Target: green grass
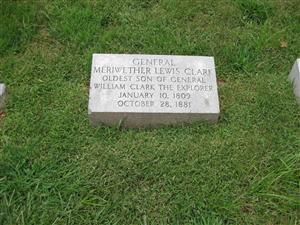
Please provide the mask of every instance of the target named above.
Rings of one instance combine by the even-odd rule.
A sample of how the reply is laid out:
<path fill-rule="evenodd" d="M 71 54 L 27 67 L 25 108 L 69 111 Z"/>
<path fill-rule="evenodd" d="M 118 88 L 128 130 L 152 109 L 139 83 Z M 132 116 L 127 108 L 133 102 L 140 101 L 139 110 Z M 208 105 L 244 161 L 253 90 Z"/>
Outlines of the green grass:
<path fill-rule="evenodd" d="M 6 108 L 0 117 L 0 224 L 199 224 L 206 225 L 245 224 L 300 224 L 300 111 L 292 92 L 292 85 L 286 80 L 294 60 L 300 56 L 300 5 L 298 0 L 223 0 L 219 1 L 199 0 L 175 0 L 37 1 L 7 1 L 0 2 L 0 81 L 7 83 L 9 95 Z M 105 126 L 91 128 L 87 115 L 88 88 L 92 53 L 134 53 L 157 54 L 214 55 L 216 60 L 221 104 L 221 118 L 218 124 L 195 123 L 187 126 L 174 126 L 151 130 L 122 130 Z"/>

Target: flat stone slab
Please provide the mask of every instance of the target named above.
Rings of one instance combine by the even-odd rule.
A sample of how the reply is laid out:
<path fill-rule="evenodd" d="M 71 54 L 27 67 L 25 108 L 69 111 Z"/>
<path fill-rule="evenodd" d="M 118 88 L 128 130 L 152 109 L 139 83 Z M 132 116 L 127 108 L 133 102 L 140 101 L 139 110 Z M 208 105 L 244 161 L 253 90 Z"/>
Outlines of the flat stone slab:
<path fill-rule="evenodd" d="M 6 89 L 5 84 L 1 83 L 0 84 L 0 109 L 3 109 L 5 104 Z"/>
<path fill-rule="evenodd" d="M 294 93 L 299 104 L 300 104 L 300 59 L 297 59 L 295 63 L 289 76 L 289 80 L 291 81 L 293 85 Z"/>
<path fill-rule="evenodd" d="M 202 120 L 217 122 L 220 113 L 214 57 L 190 56 L 147 55 L 111 54 L 93 54 L 88 111 L 91 122 L 94 125 L 101 123 L 112 125 L 121 125 L 124 127 L 133 127 L 137 128 L 150 127 L 155 127 L 166 124 L 187 123 Z"/>

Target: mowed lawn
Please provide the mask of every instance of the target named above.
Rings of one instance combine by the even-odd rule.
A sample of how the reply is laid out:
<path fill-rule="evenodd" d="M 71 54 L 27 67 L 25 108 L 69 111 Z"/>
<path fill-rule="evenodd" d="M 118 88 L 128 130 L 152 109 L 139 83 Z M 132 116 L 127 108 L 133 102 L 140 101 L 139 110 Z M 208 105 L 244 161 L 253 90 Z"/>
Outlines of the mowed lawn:
<path fill-rule="evenodd" d="M 296 101 L 287 78 L 295 59 L 300 56 L 300 0 L 168 0 L 36 1 L 17 1 L 3 0 L 0 4 L 0 82 L 5 82 L 8 87 L 8 96 L 6 108 L 0 115 L 0 224 L 198 224 L 209 225 L 238 224 L 295 225 L 300 224 L 300 108 Z M 218 124 L 198 123 L 147 130 L 127 130 L 101 125 L 96 128 L 91 128 L 87 114 L 88 93 L 92 53 L 126 53 L 215 56 L 221 106 L 221 116 Z"/>

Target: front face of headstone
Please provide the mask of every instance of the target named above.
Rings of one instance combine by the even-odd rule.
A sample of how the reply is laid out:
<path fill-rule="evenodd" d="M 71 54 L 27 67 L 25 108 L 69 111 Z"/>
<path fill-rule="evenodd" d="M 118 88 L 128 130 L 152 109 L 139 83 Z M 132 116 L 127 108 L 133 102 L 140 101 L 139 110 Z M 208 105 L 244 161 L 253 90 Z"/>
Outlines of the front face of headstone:
<path fill-rule="evenodd" d="M 191 122 L 200 120 L 217 121 L 219 116 L 219 105 L 215 67 L 213 57 L 183 56 L 143 55 L 94 54 L 93 57 L 90 86 L 89 107 L 89 116 L 93 125 L 100 123 L 104 123 L 112 125 L 117 125 L 121 124 L 126 127 L 153 127 L 163 124 L 170 124 Z"/>

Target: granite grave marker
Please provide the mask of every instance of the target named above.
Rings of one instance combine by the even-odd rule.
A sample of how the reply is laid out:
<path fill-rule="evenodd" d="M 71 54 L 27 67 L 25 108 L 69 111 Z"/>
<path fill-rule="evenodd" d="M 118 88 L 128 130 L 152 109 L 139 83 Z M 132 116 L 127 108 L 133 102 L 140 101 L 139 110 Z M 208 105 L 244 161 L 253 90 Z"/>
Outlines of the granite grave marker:
<path fill-rule="evenodd" d="M 91 74 L 88 111 L 91 122 L 94 125 L 101 123 L 112 125 L 121 125 L 125 127 L 154 127 L 165 124 L 188 123 L 201 120 L 216 122 L 220 113 L 214 57 L 190 56 L 150 55 L 108 54 L 93 54 Z"/>

